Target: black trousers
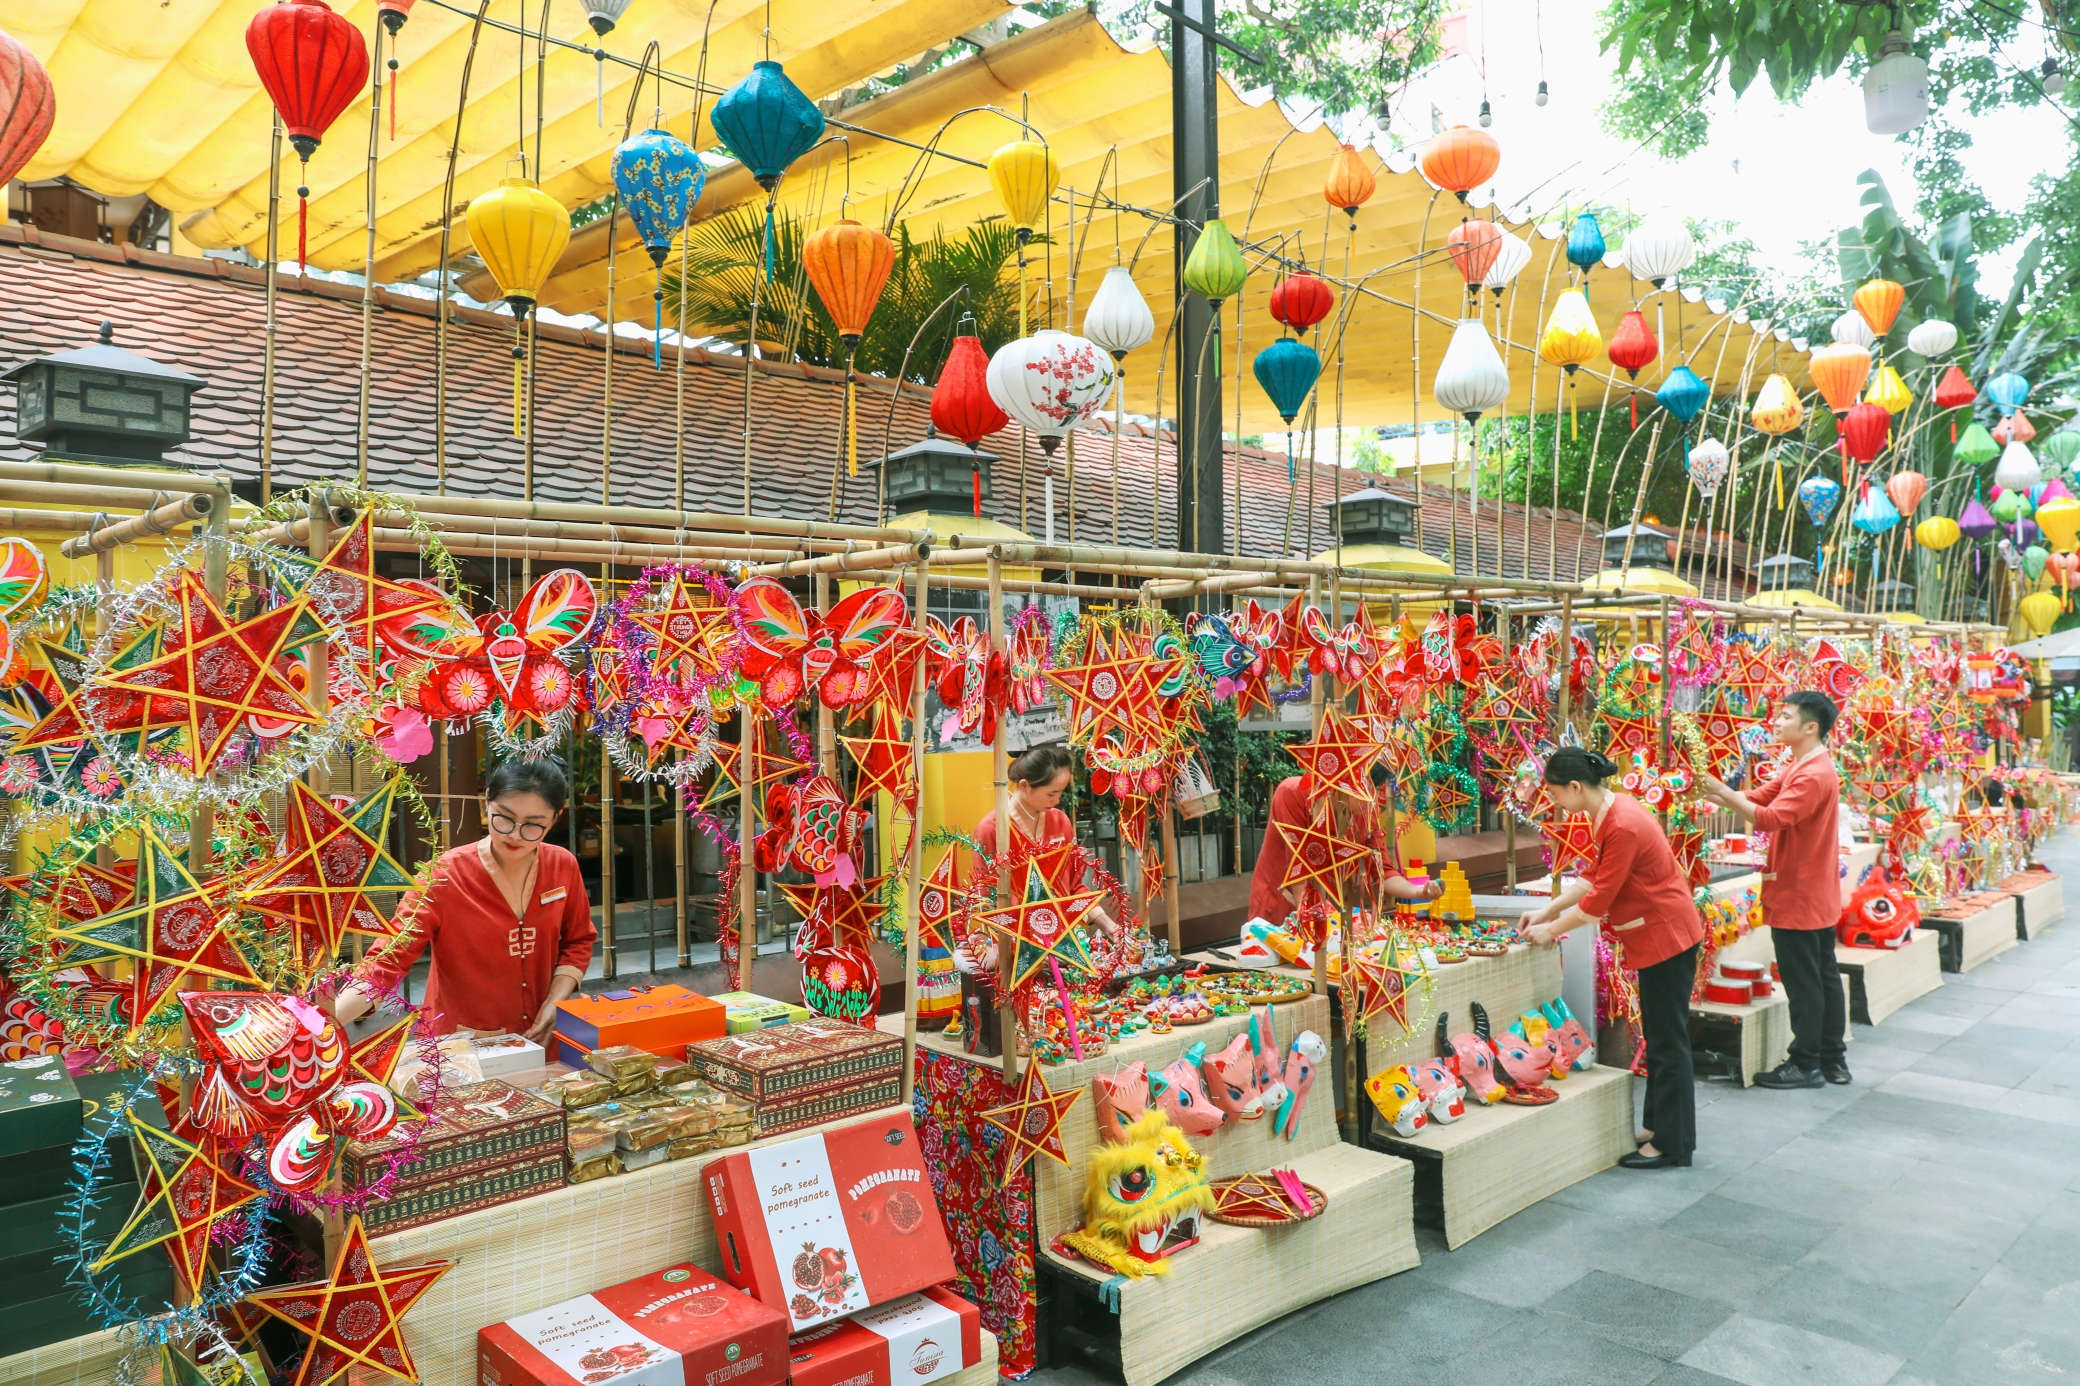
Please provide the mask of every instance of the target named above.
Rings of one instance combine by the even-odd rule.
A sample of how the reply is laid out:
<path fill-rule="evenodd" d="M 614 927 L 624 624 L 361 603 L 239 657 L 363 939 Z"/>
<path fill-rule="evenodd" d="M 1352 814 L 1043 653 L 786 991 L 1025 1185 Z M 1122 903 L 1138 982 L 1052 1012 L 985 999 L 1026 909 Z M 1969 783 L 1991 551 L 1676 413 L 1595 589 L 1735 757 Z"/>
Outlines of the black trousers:
<path fill-rule="evenodd" d="M 1670 1155 L 1689 1156 L 1696 1147 L 1695 1083 L 1690 1034 L 1690 1003 L 1697 970 L 1699 944 L 1639 972 L 1640 1008 L 1648 1071 L 1642 1125 L 1654 1133 L 1652 1143 L 1657 1150 Z"/>
<path fill-rule="evenodd" d="M 1846 1009 L 1836 951 L 1836 931 L 1831 928 L 1808 930 L 1775 929 L 1771 931 L 1780 979 L 1787 998 L 1793 1036 L 1789 1060 L 1807 1071 L 1819 1071 L 1823 1065 L 1845 1063 Z"/>

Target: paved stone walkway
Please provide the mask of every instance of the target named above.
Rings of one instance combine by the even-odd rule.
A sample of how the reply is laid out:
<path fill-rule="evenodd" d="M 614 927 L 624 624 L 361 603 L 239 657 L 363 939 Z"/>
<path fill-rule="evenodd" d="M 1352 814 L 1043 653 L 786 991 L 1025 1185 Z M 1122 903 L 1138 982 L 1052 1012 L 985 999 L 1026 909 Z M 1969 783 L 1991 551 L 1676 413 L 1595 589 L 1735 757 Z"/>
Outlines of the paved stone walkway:
<path fill-rule="evenodd" d="M 1533 1206 L 1452 1253 L 1436 1231 L 1418 1228 L 1422 1266 L 1299 1312 L 1237 1341 L 1171 1379 L 1178 1386 L 1345 1386 L 1724 1386 L 1974 1386 L 2080 1381 L 2080 922 L 2065 922 L 1961 976 L 1874 1026 L 1853 1027 L 1852 1086 L 1782 1093 L 1709 1080 L 1699 1084 L 1700 1146 L 1693 1169 L 1643 1172 L 1612 1169 Z M 2067 830 L 2042 855 L 2064 875 L 2080 921 L 2080 840 Z M 1078 1386 L 1101 1379 L 1077 1367 L 1036 1373 L 1047 1386 Z"/>

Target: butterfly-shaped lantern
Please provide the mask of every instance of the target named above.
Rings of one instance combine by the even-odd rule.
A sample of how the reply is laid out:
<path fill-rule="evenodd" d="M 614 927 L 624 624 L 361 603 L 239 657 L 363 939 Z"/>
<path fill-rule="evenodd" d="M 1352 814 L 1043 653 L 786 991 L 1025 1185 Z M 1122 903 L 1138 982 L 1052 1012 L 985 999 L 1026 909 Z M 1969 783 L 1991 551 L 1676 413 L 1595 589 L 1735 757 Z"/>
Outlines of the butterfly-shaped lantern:
<path fill-rule="evenodd" d="M 598 598 L 588 578 L 574 569 L 556 569 L 534 581 L 512 612 L 494 610 L 469 623 L 458 610 L 443 604 L 379 623 L 378 635 L 403 657 L 428 660 L 435 667 L 419 686 L 418 709 L 438 721 L 471 716 L 500 701 L 510 721 L 547 719 L 569 703 L 575 679 L 561 656 L 594 625 Z"/>
<path fill-rule="evenodd" d="M 790 706 L 806 691 L 816 691 L 825 705 L 836 710 L 867 699 L 871 690 L 866 666 L 907 619 L 908 605 L 900 591 L 884 586 L 865 587 L 838 602 L 827 615 L 805 610 L 785 587 L 770 578 L 754 578 L 739 588 L 733 603 L 746 645 L 742 666 L 744 675 L 758 684 L 763 702 L 773 710 Z"/>

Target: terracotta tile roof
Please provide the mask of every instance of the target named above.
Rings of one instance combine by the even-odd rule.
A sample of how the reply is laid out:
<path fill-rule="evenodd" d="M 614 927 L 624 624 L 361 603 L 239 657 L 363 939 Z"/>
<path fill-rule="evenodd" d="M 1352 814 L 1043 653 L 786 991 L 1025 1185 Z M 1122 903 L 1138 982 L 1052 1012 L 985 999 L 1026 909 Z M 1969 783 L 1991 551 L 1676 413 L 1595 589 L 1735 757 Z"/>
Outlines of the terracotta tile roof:
<path fill-rule="evenodd" d="M 115 322 L 117 343 L 210 380 L 193 404 L 193 440 L 169 454 L 169 461 L 258 481 L 265 298 L 261 269 L 41 235 L 32 228 L 0 225 L 0 367 L 91 342 L 102 319 Z M 360 287 L 284 276 L 278 284 L 276 482 L 279 486 L 353 475 L 360 341 Z M 757 364 L 751 456 L 752 507 L 761 515 L 824 518 L 842 438 L 841 373 L 787 363 Z M 393 289 L 379 289 L 374 317 L 369 477 L 375 489 L 427 493 L 436 490 L 434 303 Z M 511 318 L 460 307 L 450 315 L 447 396 L 447 487 L 452 494 L 520 496 L 525 453 L 511 426 Z M 601 500 L 604 334 L 545 324 L 539 331 L 535 498 L 583 503 Z M 655 371 L 645 341 L 616 340 L 611 499 L 616 503 L 670 508 L 675 494 L 675 352 Z M 738 357 L 688 349 L 683 380 L 687 508 L 732 514 L 742 508 L 744 365 Z M 1175 439 L 1130 422 L 1120 437 L 1120 542 L 1134 548 L 1175 545 Z M 1598 527 L 1573 512 L 1506 505 L 1504 575 L 1573 580 L 1601 570 Z M 1307 468 L 1294 494 L 1283 453 L 1240 448 L 1245 554 L 1299 553 L 1307 549 Z M 920 438 L 928 422 L 929 391 L 913 385 L 896 396 L 892 426 L 887 382 L 865 381 L 858 410 L 863 460 Z M 1018 436 L 1010 431 L 983 442 L 998 457 L 988 516 L 1041 534 L 1043 458 L 1034 440 L 1025 447 L 1027 515 L 1020 525 Z M 1085 542 L 1111 543 L 1113 528 L 1110 431 L 1079 436 L 1076 535 Z M 1474 555 L 1465 500 L 1429 486 L 1422 499 L 1424 549 L 1444 559 L 1456 523 L 1460 571 L 1470 571 Z M 838 518 L 859 524 L 875 521 L 875 474 L 863 464 L 859 478 L 840 480 Z M 1314 551 L 1328 548 L 1338 469 L 1316 467 Z M 35 459 L 41 450 L 13 439 L 13 393 L 0 394 L 0 459 Z M 1496 509 L 1484 500 L 1480 514 L 1481 571 L 1494 572 Z M 1057 538 L 1069 538 L 1065 459 L 1056 459 Z M 1382 483 L 1379 476 L 1343 468 L 1341 494 Z M 1388 489 L 1413 497 L 1412 485 L 1390 480 Z"/>

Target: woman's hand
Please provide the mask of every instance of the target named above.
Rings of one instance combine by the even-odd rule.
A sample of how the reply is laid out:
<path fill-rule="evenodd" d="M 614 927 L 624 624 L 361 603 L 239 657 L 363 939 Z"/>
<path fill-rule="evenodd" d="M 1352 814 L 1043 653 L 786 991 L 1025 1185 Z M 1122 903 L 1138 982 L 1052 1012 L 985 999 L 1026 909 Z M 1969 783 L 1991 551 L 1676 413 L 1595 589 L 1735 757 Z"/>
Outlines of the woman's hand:
<path fill-rule="evenodd" d="M 1557 942 L 1562 932 L 1557 922 L 1540 920 L 1539 922 L 1526 924 L 1521 930 L 1527 940 L 1535 946 L 1550 947 Z M 1526 920 L 1530 920 L 1533 916 L 1527 915 Z"/>
<path fill-rule="evenodd" d="M 535 1023 L 525 1034 L 525 1038 L 531 1042 L 546 1046 L 547 1041 L 553 1030 L 558 1011 L 557 1001 L 553 999 L 544 1003 L 539 1012 Z"/>

